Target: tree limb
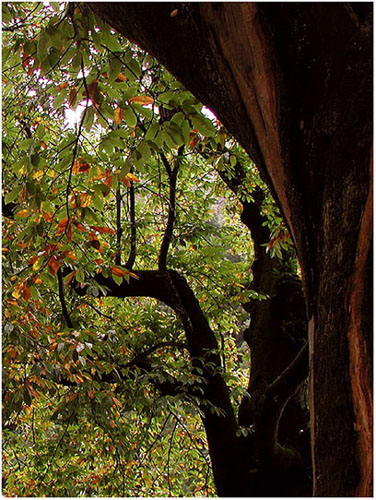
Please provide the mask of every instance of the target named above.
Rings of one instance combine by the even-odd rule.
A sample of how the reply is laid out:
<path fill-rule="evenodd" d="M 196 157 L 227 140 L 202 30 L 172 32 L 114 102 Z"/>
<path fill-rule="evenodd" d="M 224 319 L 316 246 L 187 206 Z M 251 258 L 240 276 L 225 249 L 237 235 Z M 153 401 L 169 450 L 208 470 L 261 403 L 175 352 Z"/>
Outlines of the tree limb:
<path fill-rule="evenodd" d="M 123 231 L 121 221 L 121 203 L 122 197 L 121 193 L 120 182 L 116 192 L 116 245 L 115 264 L 121 266 L 121 240 Z"/>
<path fill-rule="evenodd" d="M 129 200 L 130 220 L 131 236 L 129 257 L 125 266 L 126 268 L 131 270 L 134 264 L 136 256 L 136 232 L 135 209 L 135 196 L 134 185 L 131 181 L 129 189 Z"/>
<path fill-rule="evenodd" d="M 169 203 L 168 218 L 166 227 L 158 258 L 158 266 L 160 270 L 167 270 L 167 255 L 172 238 L 174 225 L 176 216 L 176 188 L 179 165 L 179 160 L 178 158 L 173 169 L 172 169 L 164 153 L 160 153 L 160 156 L 165 167 L 169 178 L 170 191 L 169 194 Z M 178 151 L 178 155 L 181 156 L 183 152 L 184 146 L 181 146 Z"/>
<path fill-rule="evenodd" d="M 259 448 L 264 461 L 273 466 L 276 462 L 281 467 L 281 463 L 286 461 L 286 465 L 299 458 L 297 452 L 293 457 L 292 450 L 281 446 L 278 442 L 278 434 L 279 422 L 285 407 L 290 399 L 296 392 L 302 383 L 308 376 L 309 363 L 308 356 L 308 344 L 307 342 L 291 363 L 267 388 L 264 395 L 258 419 L 257 430 L 256 436 L 259 443 Z"/>

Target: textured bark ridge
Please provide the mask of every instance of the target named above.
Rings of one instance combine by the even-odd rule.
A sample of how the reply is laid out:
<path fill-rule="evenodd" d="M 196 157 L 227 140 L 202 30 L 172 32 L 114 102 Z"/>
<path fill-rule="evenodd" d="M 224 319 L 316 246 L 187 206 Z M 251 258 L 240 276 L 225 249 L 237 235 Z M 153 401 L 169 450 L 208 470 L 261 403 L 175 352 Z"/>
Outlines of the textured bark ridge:
<path fill-rule="evenodd" d="M 372 3 L 214 3 L 92 3 L 90 7 L 114 27 L 153 54 L 190 90 L 212 110 L 244 147 L 258 166 L 281 208 L 294 239 L 302 270 L 310 328 L 310 349 L 313 457 L 314 463 L 314 495 L 322 496 L 372 495 L 371 414 L 371 373 L 370 365 L 372 326 L 371 246 L 370 241 L 372 209 L 369 199 L 372 128 Z M 177 16 L 169 16 L 174 9 L 178 9 Z"/>

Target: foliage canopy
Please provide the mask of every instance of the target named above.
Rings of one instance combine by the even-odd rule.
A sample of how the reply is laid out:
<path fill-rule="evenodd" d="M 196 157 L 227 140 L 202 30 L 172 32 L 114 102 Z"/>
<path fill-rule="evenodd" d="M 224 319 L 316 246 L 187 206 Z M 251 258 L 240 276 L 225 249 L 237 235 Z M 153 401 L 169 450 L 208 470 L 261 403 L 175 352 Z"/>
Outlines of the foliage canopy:
<path fill-rule="evenodd" d="M 298 272 L 290 240 L 277 209 L 253 165 L 224 127 L 178 82 L 157 61 L 108 27 L 85 5 L 50 3 L 3 3 L 3 331 L 4 405 L 3 466 L 8 496 L 118 496 L 215 495 L 205 433 L 201 421 L 208 411 L 219 416 L 223 410 L 212 402 L 203 389 L 208 368 L 225 381 L 236 413 L 247 386 L 250 351 L 240 337 L 249 319 L 244 307 L 252 300 L 263 301 L 268 296 L 252 289 L 253 246 L 248 229 L 239 220 L 242 204 L 255 202 L 254 193 L 261 194 L 259 209 L 271 237 L 267 249 L 274 258 L 286 258 L 291 274 Z M 168 269 L 179 273 L 195 296 L 215 338 L 214 354 L 204 349 L 197 358 L 186 334 L 185 318 L 159 299 L 162 290 L 147 289 L 126 298 L 113 291 L 142 282 L 146 272 L 163 272 Z M 237 426 L 237 435 L 246 437 L 253 429 Z M 213 354 L 213 365 L 204 357 Z"/>

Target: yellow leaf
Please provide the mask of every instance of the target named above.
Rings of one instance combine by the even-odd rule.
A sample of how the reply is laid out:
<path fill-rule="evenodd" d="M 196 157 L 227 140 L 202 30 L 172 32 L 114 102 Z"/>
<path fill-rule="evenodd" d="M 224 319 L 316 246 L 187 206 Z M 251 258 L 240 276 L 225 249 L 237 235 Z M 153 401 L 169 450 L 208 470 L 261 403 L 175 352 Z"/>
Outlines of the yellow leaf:
<path fill-rule="evenodd" d="M 131 97 L 128 102 L 132 102 L 138 104 L 145 105 L 149 105 L 154 103 L 154 99 L 152 97 L 148 96 L 134 96 L 136 97 Z"/>
<path fill-rule="evenodd" d="M 131 185 L 131 182 L 139 182 L 139 178 L 133 174 L 132 173 L 128 173 L 121 181 L 122 182 L 128 187 L 132 186 Z"/>
<path fill-rule="evenodd" d="M 17 299 L 20 298 L 21 294 L 21 289 L 17 287 L 16 287 L 14 291 L 12 292 L 12 296 Z"/>
<path fill-rule="evenodd" d="M 119 107 L 117 107 L 114 112 L 114 120 L 116 124 L 120 124 L 123 120 L 124 116 L 124 112 L 123 108 Z"/>
<path fill-rule="evenodd" d="M 36 171 L 33 175 L 33 179 L 35 179 L 39 182 L 40 182 L 44 175 L 44 172 L 41 170 Z"/>
<path fill-rule="evenodd" d="M 129 180 L 133 182 L 140 182 L 139 178 L 135 175 L 131 173 L 127 173 L 125 177 Z"/>
<path fill-rule="evenodd" d="M 78 375 L 77 374 L 73 374 L 73 377 L 77 384 L 83 383 L 84 381 L 84 379 Z"/>
<path fill-rule="evenodd" d="M 44 257 L 43 256 L 39 256 L 37 260 L 34 263 L 32 267 L 33 270 L 36 271 L 42 266 L 44 259 Z"/>
<path fill-rule="evenodd" d="M 89 207 L 91 203 L 92 199 L 92 197 L 90 194 L 86 193 L 80 193 L 80 201 L 81 201 L 80 205 L 82 208 Z"/>

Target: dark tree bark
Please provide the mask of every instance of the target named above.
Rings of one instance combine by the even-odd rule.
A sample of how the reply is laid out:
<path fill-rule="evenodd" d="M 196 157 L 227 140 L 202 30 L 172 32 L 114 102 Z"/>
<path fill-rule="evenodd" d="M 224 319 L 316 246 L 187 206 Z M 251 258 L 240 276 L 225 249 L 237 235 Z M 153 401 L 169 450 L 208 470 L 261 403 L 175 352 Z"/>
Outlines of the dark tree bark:
<path fill-rule="evenodd" d="M 371 272 L 372 188 L 371 173 L 372 108 L 372 3 L 304 3 L 92 3 L 91 7 L 114 27 L 153 54 L 190 90 L 211 109 L 248 152 L 262 173 L 281 209 L 294 241 L 302 270 L 310 332 L 310 403 L 314 472 L 314 494 L 318 496 L 372 496 L 372 398 L 371 379 L 372 293 Z M 169 16 L 174 9 L 178 9 L 177 16 Z"/>

